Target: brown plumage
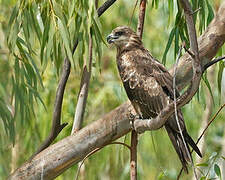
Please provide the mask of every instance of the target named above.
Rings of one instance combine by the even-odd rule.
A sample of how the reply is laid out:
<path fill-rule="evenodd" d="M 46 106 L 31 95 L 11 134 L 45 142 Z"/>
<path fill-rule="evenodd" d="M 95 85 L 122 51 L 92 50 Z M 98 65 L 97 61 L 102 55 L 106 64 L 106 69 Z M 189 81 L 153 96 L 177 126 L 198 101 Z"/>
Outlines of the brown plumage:
<path fill-rule="evenodd" d="M 136 33 L 132 31 L 129 27 L 122 26 L 114 29 L 110 35 L 107 38 L 108 43 L 113 43 L 117 48 L 117 64 L 120 75 L 122 81 L 127 94 L 131 102 L 137 113 L 141 119 L 146 119 L 155 118 L 161 110 L 173 101 L 174 97 L 173 92 L 172 77 L 164 66 L 157 61 L 150 53 L 147 49 L 144 48 L 142 42 Z M 187 163 L 191 161 L 190 157 L 191 157 L 189 146 L 187 151 L 183 142 L 176 122 L 175 115 L 173 115 L 166 121 L 165 128 L 184 168 L 185 171 L 188 172 L 187 167 Z M 179 121 L 186 144 L 191 146 L 196 152 L 200 156 L 202 156 L 198 148 L 190 136 L 188 135 L 181 110 L 178 110 L 178 117 Z M 176 91 L 177 98 L 179 95 L 178 91 Z"/>

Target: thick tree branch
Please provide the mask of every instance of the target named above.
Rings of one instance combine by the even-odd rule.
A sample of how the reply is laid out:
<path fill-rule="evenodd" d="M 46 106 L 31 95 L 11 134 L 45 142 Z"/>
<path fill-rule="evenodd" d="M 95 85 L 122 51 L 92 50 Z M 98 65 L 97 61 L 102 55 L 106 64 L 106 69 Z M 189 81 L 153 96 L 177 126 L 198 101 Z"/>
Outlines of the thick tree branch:
<path fill-rule="evenodd" d="M 125 103 L 106 115 L 101 119 L 83 128 L 76 133 L 52 145 L 35 156 L 32 160 L 27 162 L 20 168 L 15 171 L 8 179 L 15 180 L 28 179 L 37 180 L 41 179 L 41 175 L 43 175 L 44 179 L 52 179 L 56 177 L 68 168 L 74 164 L 80 161 L 88 154 L 95 149 L 103 146 L 128 133 L 132 129 L 130 123 L 129 114 L 128 112 L 132 111 L 132 107 L 130 103 Z"/>
<path fill-rule="evenodd" d="M 89 153 L 95 149 L 101 147 L 110 142 L 111 142 L 127 133 L 132 129 L 130 123 L 130 115 L 135 114 L 134 110 L 130 104 L 130 102 L 126 102 L 110 112 L 99 120 L 94 122 L 82 129 L 74 135 L 67 137 L 46 149 L 33 158 L 32 161 L 28 162 L 23 165 L 12 174 L 8 179 L 40 179 L 42 167 L 45 170 L 43 175 L 45 179 L 52 179 L 60 174 L 74 164 L 80 161 Z M 199 57 L 203 66 L 211 60 L 216 54 L 216 53 L 225 41 L 225 2 L 223 2 L 217 14 L 203 35 L 198 39 L 199 47 Z M 192 80 L 192 67 L 190 55 L 186 53 L 180 60 L 177 69 L 176 85 L 181 89 L 187 85 Z M 173 72 L 173 68 L 172 70 L 169 72 Z"/>
<path fill-rule="evenodd" d="M 211 60 L 216 54 L 219 48 L 224 44 L 225 38 L 225 2 L 223 1 L 217 13 L 212 21 L 209 25 L 204 33 L 198 38 L 199 56 L 199 57 L 201 61 L 201 65 L 202 67 L 206 64 L 211 61 Z M 192 64 L 191 65 L 192 57 L 187 53 L 185 53 L 181 58 L 178 65 L 177 75 L 176 82 L 177 88 L 180 90 L 187 86 L 193 77 Z M 174 74 L 174 67 L 169 70 L 170 74 Z"/>

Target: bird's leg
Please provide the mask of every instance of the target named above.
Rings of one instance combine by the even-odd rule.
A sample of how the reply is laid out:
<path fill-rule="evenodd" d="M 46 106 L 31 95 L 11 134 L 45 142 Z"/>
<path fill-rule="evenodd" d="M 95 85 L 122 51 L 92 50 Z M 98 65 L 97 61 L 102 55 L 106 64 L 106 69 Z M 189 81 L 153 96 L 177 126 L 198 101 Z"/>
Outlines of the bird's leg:
<path fill-rule="evenodd" d="M 128 119 L 129 118 L 132 129 L 135 130 L 134 123 L 134 122 L 136 119 L 140 119 L 140 116 L 138 114 L 134 114 L 131 112 L 130 111 L 129 115 Z"/>

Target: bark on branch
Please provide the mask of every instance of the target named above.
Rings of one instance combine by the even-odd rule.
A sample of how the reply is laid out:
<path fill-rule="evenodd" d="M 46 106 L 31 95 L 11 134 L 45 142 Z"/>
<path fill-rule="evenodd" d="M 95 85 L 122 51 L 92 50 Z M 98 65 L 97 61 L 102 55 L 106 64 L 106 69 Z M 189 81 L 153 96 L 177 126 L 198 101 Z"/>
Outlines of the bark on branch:
<path fill-rule="evenodd" d="M 75 134 L 64 139 L 49 147 L 34 157 L 31 161 L 24 164 L 11 175 L 8 179 L 40 179 L 41 175 L 46 179 L 52 179 L 60 174 L 70 167 L 84 158 L 89 153 L 93 150 L 113 141 L 127 133 L 132 129 L 130 123 L 129 117 L 134 111 L 130 103 L 131 102 L 126 102 L 115 109 L 100 119 L 85 127 Z M 204 33 L 198 40 L 199 50 L 199 56 L 202 66 L 209 62 L 216 54 L 216 53 L 225 41 L 225 2 L 223 2 L 217 14 Z M 185 54 L 180 60 L 177 70 L 176 84 L 178 85 L 180 90 L 190 82 L 192 78 L 192 69 L 191 58 L 189 54 Z M 173 74 L 173 68 L 169 71 Z"/>

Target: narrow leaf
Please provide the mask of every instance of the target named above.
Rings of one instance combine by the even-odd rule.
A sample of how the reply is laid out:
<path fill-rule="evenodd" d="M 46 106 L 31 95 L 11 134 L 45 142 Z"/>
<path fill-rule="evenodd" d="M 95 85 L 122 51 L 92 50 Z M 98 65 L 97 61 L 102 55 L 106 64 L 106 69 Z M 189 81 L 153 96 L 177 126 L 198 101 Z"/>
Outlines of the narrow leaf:
<path fill-rule="evenodd" d="M 221 173 L 220 168 L 216 163 L 214 166 L 214 170 L 217 176 L 221 179 Z"/>
<path fill-rule="evenodd" d="M 69 32 L 64 21 L 58 18 L 59 31 L 62 37 L 63 41 L 66 51 L 66 53 L 71 63 L 73 63 L 73 57 L 70 45 L 70 41 Z"/>
<path fill-rule="evenodd" d="M 163 55 L 162 63 L 165 65 L 166 61 L 166 57 L 169 49 L 170 49 L 175 33 L 175 28 L 173 28 L 170 33 L 169 38 L 167 43 L 166 48 Z"/>

